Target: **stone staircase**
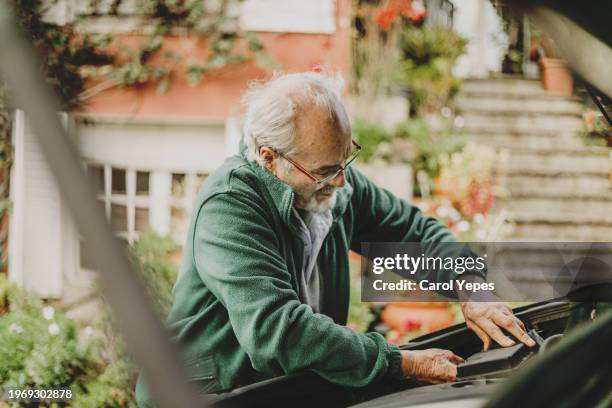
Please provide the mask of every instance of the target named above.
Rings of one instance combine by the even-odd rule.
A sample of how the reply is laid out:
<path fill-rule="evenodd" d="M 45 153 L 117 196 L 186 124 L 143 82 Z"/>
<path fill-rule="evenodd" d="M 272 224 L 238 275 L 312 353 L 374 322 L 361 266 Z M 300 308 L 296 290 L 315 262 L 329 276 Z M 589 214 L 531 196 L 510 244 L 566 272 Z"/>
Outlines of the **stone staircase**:
<path fill-rule="evenodd" d="M 582 105 L 578 99 L 561 97 L 546 93 L 541 87 L 539 82 L 518 77 L 497 77 L 488 79 L 472 79 L 466 80 L 456 101 L 457 112 L 465 119 L 465 133 L 474 136 L 479 143 L 508 149 L 510 156 L 508 164 L 507 183 L 509 194 L 508 209 L 512 214 L 515 224 L 513 235 L 506 240 L 519 241 L 612 241 L 612 184 L 611 179 L 612 155 L 609 148 L 585 146 L 579 133 L 582 128 Z"/>

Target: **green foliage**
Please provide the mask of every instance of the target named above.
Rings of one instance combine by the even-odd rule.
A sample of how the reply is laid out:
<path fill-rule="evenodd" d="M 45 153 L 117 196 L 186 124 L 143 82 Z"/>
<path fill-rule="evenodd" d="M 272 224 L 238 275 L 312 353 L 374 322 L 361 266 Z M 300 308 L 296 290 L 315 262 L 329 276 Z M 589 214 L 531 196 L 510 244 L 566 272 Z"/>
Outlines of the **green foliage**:
<path fill-rule="evenodd" d="M 461 150 L 467 141 L 467 137 L 456 133 L 450 120 L 444 121 L 434 127 L 430 126 L 427 121 L 421 118 L 411 118 L 399 124 L 393 132 L 387 131 L 382 124 L 370 122 L 358 118 L 353 121 L 353 134 L 357 141 L 362 145 L 363 149 L 359 159 L 361 163 L 407 163 L 412 166 L 416 174 L 420 171 L 426 172 L 429 177 L 430 183 L 439 175 L 441 167 L 440 158 L 445 154 L 449 154 Z M 416 193 L 418 194 L 419 183 L 415 183 Z"/>
<path fill-rule="evenodd" d="M 14 292 L 14 285 L 7 279 L 5 274 L 0 274 L 0 316 L 8 310 L 9 300 L 10 295 L 13 290 Z"/>
<path fill-rule="evenodd" d="M 602 113 L 597 110 L 588 110 L 583 113 L 583 120 L 584 120 L 581 134 L 586 145 L 593 146 L 612 147 L 612 128 L 608 123 Z"/>
<path fill-rule="evenodd" d="M 64 387 L 71 386 L 75 378 L 81 375 L 88 366 L 89 349 L 87 344 L 78 342 L 77 328 L 74 322 L 63 314 L 48 306 L 35 296 L 26 294 L 6 282 L 4 275 L 0 275 L 0 287 L 2 287 L 2 296 L 8 299 L 9 308 L 0 318 L 0 387 Z"/>
<path fill-rule="evenodd" d="M 353 136 L 362 147 L 362 152 L 360 153 L 359 160 L 365 164 L 375 157 L 377 150 L 381 144 L 390 142 L 393 136 L 386 130 L 382 124 L 369 122 L 361 118 L 357 118 L 352 121 L 352 132 Z"/>
<path fill-rule="evenodd" d="M 158 95 L 169 91 L 172 75 L 177 73 L 181 56 L 164 49 L 165 35 L 177 31 L 207 42 L 211 52 L 201 61 L 188 61 L 184 74 L 191 85 L 198 85 L 205 74 L 235 64 L 242 63 L 252 58 L 265 69 L 278 66 L 265 51 L 256 34 L 240 31 L 233 8 L 241 0 L 226 0 L 219 2 L 218 7 L 202 1 L 150 0 L 138 0 L 137 15 L 150 33 L 144 36 L 140 44 L 133 46 L 122 45 L 112 34 L 88 35 L 79 33 L 76 24 L 57 25 L 43 21 L 43 15 L 51 2 L 36 0 L 13 0 L 18 24 L 32 39 L 43 60 L 42 69 L 48 81 L 54 88 L 67 108 L 73 107 L 100 90 L 94 85 L 94 92 L 85 92 L 86 79 L 105 80 L 102 90 L 108 88 L 109 84 L 134 87 L 155 82 Z M 96 16 L 116 16 L 123 0 L 114 0 L 107 11 L 99 11 L 98 0 L 88 0 Z M 244 40 L 248 46 L 248 52 L 243 52 L 234 47 L 238 40 Z"/>
<path fill-rule="evenodd" d="M 460 81 L 453 77 L 451 70 L 457 58 L 465 52 L 467 44 L 466 40 L 456 34 L 452 29 L 441 27 L 432 27 L 426 26 L 421 28 L 411 27 L 406 28 L 402 34 L 400 45 L 403 55 L 403 75 L 402 82 L 410 88 L 409 101 L 410 99 L 412 113 L 417 114 L 429 111 L 436 111 L 443 107 L 458 92 L 460 85 Z"/>
<path fill-rule="evenodd" d="M 402 34 L 400 45 L 405 58 L 414 61 L 415 65 L 424 65 L 437 58 L 443 58 L 455 60 L 466 51 L 467 41 L 454 32 L 452 29 L 444 27 L 425 26 L 420 28 L 414 27 L 408 27 Z"/>
<path fill-rule="evenodd" d="M 172 288 L 175 282 L 177 274 L 177 268 L 175 264 L 169 260 L 171 253 L 176 250 L 176 246 L 172 240 L 167 237 L 163 237 L 151 232 L 146 232 L 141 234 L 138 240 L 134 244 L 131 250 L 133 258 L 139 265 L 151 296 L 155 302 L 159 312 L 165 317 L 172 303 Z"/>
<path fill-rule="evenodd" d="M 163 36 L 177 29 L 195 38 L 199 38 L 208 42 L 210 52 L 203 61 L 187 61 L 184 73 L 189 85 L 194 86 L 200 84 L 205 74 L 230 66 L 243 63 L 253 58 L 257 64 L 263 68 L 278 67 L 265 52 L 264 47 L 255 33 L 242 31 L 239 27 L 237 16 L 232 10 L 242 0 L 224 0 L 215 5 L 200 1 L 152 0 L 139 0 L 140 18 L 147 24 L 156 23 L 153 34 L 141 45 L 139 55 L 131 59 L 133 75 L 127 79 L 135 77 L 158 81 L 157 93 L 166 93 L 170 84 L 169 78 L 174 71 L 174 64 L 182 58 L 178 55 L 165 56 L 169 64 L 153 62 L 151 58 L 163 48 Z M 247 43 L 248 53 L 236 50 L 236 43 L 242 40 Z M 132 85 L 139 82 L 122 81 L 118 81 L 123 85 Z"/>
<path fill-rule="evenodd" d="M 351 278 L 349 312 L 348 311 L 347 326 L 358 332 L 366 332 L 371 323 L 375 318 L 374 314 L 371 309 L 370 304 L 361 301 L 361 292 L 360 269 L 359 262 L 350 261 Z"/>
<path fill-rule="evenodd" d="M 74 402 L 74 406 L 87 407 L 136 407 L 134 390 L 137 371 L 128 356 L 123 338 L 119 335 L 109 310 L 105 309 L 98 320 L 93 324 L 95 334 L 91 336 L 92 352 L 90 358 L 95 369 L 90 370 L 86 378 L 81 380 Z M 149 294 L 154 301 L 161 318 L 166 316 L 172 301 L 172 288 L 176 279 L 177 271 L 176 265 L 169 260 L 170 253 L 177 249 L 171 239 L 157 235 L 151 232 L 146 232 L 141 234 L 138 241 L 131 247 L 130 252 L 132 259 L 138 266 L 143 275 Z"/>
<path fill-rule="evenodd" d="M 371 323 L 375 318 L 375 317 L 370 308 L 369 304 L 362 302 L 360 296 L 360 290 L 358 280 L 357 283 L 353 282 L 351 284 L 351 289 L 348 320 L 347 325 L 357 332 L 366 332 Z"/>
<path fill-rule="evenodd" d="M 466 136 L 455 134 L 450 122 L 444 122 L 440 129 L 434 130 L 429 126 L 425 120 L 418 118 L 410 119 L 400 124 L 396 130 L 396 137 L 406 139 L 410 141 L 414 149 L 414 153 L 411 161 L 415 174 L 419 171 L 425 171 L 428 175 L 431 182 L 439 175 L 441 167 L 440 159 L 443 154 L 449 154 L 461 150 L 467 141 Z"/>
<path fill-rule="evenodd" d="M 134 389 L 136 376 L 136 370 L 128 357 L 124 341 L 118 333 L 108 310 L 104 310 L 92 325 L 80 330 L 75 323 L 62 312 L 47 305 L 35 295 L 22 291 L 0 274 L 0 363 L 0 387 L 71 387 L 75 397 L 70 406 L 79 407 L 135 407 Z M 176 248 L 171 240 L 151 233 L 144 233 L 130 251 L 133 259 L 140 266 L 150 293 L 155 300 L 160 313 L 166 314 L 171 302 L 171 290 L 177 275 L 176 266 L 168 260 L 168 255 Z"/>
<path fill-rule="evenodd" d="M 136 407 L 135 398 L 133 391 L 134 377 L 135 373 L 133 368 L 126 359 L 118 359 L 102 369 L 101 373 L 97 376 L 90 379 L 82 385 L 81 389 L 75 393 L 75 397 L 72 406 L 77 407 L 111 407 L 115 408 L 126 407 Z"/>
<path fill-rule="evenodd" d="M 34 0 L 13 0 L 17 23 L 31 38 L 43 61 L 42 70 L 46 77 L 49 84 L 53 87 L 63 103 L 67 107 L 71 107 L 77 104 L 79 93 L 83 90 L 85 82 L 79 71 L 81 66 L 86 65 L 96 66 L 114 63 L 114 58 L 103 49 L 104 41 L 100 41 L 96 38 L 80 35 L 72 25 L 60 26 L 43 21 L 43 15 L 49 2 Z"/>

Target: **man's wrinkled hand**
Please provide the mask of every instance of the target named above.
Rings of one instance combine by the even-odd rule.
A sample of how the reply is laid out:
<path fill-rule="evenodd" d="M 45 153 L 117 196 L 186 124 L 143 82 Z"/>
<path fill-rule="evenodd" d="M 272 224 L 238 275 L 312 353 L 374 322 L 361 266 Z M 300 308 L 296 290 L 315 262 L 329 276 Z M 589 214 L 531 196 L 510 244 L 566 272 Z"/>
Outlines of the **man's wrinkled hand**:
<path fill-rule="evenodd" d="M 457 376 L 457 369 L 456 365 L 465 361 L 460 357 L 448 350 L 436 349 L 421 350 L 401 351 L 402 357 L 402 372 L 406 378 L 412 378 L 420 381 L 437 384 L 455 381 Z"/>
<path fill-rule="evenodd" d="M 483 342 L 485 352 L 490 348 L 492 339 L 500 345 L 504 347 L 508 347 L 517 343 L 505 334 L 500 330 L 501 327 L 520 341 L 530 347 L 534 346 L 535 342 L 529 336 L 524 325 L 513 313 L 509 306 L 502 302 L 462 302 L 461 307 L 467 325 Z"/>

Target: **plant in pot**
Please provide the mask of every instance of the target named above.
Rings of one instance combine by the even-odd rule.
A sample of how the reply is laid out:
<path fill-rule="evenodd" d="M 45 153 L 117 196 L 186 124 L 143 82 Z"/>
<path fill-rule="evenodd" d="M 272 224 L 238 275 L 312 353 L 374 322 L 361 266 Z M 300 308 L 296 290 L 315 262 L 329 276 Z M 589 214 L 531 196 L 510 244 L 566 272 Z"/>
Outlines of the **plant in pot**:
<path fill-rule="evenodd" d="M 350 88 L 351 94 L 347 104 L 352 115 L 364 118 L 372 122 L 382 122 L 389 132 L 396 124 L 404 120 L 409 110 L 405 87 L 401 80 L 402 62 L 400 39 L 404 27 L 422 24 L 426 13 L 419 1 L 414 3 L 410 0 L 356 0 L 351 43 L 352 57 L 352 71 Z"/>
<path fill-rule="evenodd" d="M 420 27 L 404 27 L 400 40 L 400 45 L 402 53 L 402 61 L 401 82 L 409 88 L 410 116 L 421 116 L 427 113 L 440 111 L 458 91 L 460 87 L 460 81 L 452 75 L 452 69 L 458 57 L 464 53 L 467 45 L 467 41 L 449 28 L 428 26 Z"/>
<path fill-rule="evenodd" d="M 559 57 L 556 51 L 551 39 L 544 34 L 533 34 L 531 40 L 531 45 L 529 51 L 529 56 L 531 60 L 537 62 L 539 67 L 541 81 L 544 89 L 549 92 L 563 96 L 571 96 L 573 92 L 573 79 L 570 71 L 565 61 Z"/>

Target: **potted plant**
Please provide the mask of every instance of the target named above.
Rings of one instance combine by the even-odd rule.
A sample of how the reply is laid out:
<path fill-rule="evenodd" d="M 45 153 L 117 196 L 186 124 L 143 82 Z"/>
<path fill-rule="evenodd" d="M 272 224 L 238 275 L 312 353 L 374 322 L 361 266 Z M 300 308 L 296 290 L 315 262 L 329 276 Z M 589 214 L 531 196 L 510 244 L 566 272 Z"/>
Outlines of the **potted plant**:
<path fill-rule="evenodd" d="M 571 96 L 573 92 L 573 79 L 570 71 L 565 61 L 559 57 L 550 39 L 544 35 L 536 36 L 534 35 L 531 40 L 531 45 L 529 53 L 530 59 L 537 62 L 540 70 L 540 77 L 544 89 L 549 92 L 564 96 Z"/>

